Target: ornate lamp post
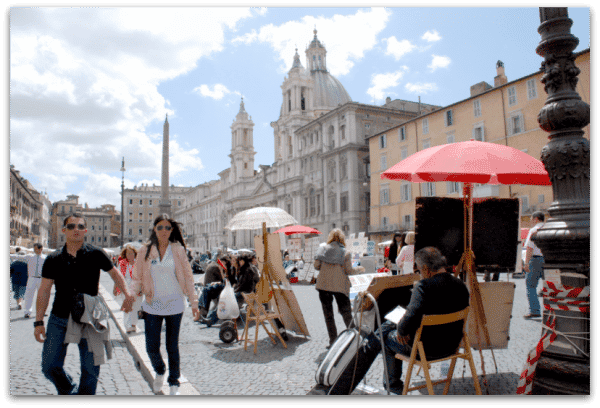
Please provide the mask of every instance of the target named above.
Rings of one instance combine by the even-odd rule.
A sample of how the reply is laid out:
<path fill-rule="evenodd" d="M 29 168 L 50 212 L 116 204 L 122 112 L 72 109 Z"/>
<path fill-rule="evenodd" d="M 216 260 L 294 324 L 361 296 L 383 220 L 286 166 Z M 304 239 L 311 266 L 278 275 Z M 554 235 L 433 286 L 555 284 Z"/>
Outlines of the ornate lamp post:
<path fill-rule="evenodd" d="M 590 123 L 590 106 L 582 101 L 575 89 L 580 71 L 576 66 L 573 52 L 580 41 L 570 31 L 573 22 L 568 17 L 567 8 L 540 8 L 540 25 L 538 29 L 542 39 L 535 51 L 546 60 L 542 63 L 543 76 L 541 81 L 545 87 L 548 97 L 538 116 L 540 127 L 549 133 L 549 142 L 542 150 L 541 157 L 552 182 L 554 200 L 548 210 L 550 217 L 534 239 L 542 251 L 545 259 L 544 270 L 560 270 L 561 285 L 581 288 L 590 285 L 590 159 L 589 140 L 585 139 L 582 128 Z M 570 394 L 583 395 L 590 394 L 590 328 L 589 313 L 573 310 L 553 310 L 556 316 L 556 330 L 570 336 L 561 335 L 542 353 L 537 365 L 532 394 Z M 544 305 L 551 306 L 545 298 Z"/>
<path fill-rule="evenodd" d="M 122 173 L 121 195 L 122 196 L 121 205 L 121 248 L 123 247 L 124 243 L 124 224 L 125 220 L 124 211 L 124 173 L 126 170 L 124 164 L 124 158 L 123 156 L 122 162 L 122 166 L 120 170 Z"/>

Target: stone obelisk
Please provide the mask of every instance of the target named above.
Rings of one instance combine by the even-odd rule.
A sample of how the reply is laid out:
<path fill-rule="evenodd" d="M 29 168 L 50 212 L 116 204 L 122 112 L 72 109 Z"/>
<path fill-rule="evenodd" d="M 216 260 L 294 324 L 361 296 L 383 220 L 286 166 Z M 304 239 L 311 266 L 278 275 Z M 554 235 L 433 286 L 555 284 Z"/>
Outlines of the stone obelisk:
<path fill-rule="evenodd" d="M 169 130 L 168 115 L 167 115 L 164 123 L 163 130 L 163 148 L 162 161 L 161 184 L 161 197 L 159 205 L 159 210 L 161 214 L 167 214 L 171 219 L 171 205 L 169 197 Z"/>

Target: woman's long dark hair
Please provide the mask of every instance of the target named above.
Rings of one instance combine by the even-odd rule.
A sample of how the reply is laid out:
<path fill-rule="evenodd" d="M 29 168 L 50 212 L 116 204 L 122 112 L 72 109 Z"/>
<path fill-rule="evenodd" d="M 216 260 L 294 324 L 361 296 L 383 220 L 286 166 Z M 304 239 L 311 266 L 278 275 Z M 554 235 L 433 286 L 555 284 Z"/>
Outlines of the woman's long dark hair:
<path fill-rule="evenodd" d="M 156 233 L 154 229 L 158 223 L 164 220 L 168 221 L 171 225 L 172 229 L 169 238 L 169 242 L 179 242 L 186 249 L 187 249 L 179 227 L 179 223 L 174 220 L 169 218 L 168 214 L 162 214 L 155 218 L 153 224 L 153 228 L 149 240 L 147 244 L 147 251 L 145 256 L 145 260 L 147 260 L 152 246 L 156 246 L 158 251 L 158 239 Z"/>

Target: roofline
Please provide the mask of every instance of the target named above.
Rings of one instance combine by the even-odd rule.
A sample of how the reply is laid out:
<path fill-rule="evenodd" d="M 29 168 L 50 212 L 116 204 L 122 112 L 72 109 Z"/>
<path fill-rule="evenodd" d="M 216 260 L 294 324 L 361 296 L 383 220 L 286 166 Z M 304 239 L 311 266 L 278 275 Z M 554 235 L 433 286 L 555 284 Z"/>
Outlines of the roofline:
<path fill-rule="evenodd" d="M 427 116 L 438 112 L 438 111 L 447 109 L 467 101 L 498 90 L 511 85 L 515 83 L 536 75 L 543 71 L 539 70 L 532 73 L 519 78 L 502 85 L 495 87 L 478 94 L 453 103 L 449 105 L 444 106 L 431 112 L 426 113 L 417 117 L 413 119 L 410 119 L 402 123 L 402 124 L 391 127 L 384 131 L 374 134 L 365 138 L 369 140 L 372 138 L 386 133 L 390 131 Z M 574 57 L 576 58 L 586 53 L 590 53 L 590 47 L 577 53 L 574 53 Z"/>

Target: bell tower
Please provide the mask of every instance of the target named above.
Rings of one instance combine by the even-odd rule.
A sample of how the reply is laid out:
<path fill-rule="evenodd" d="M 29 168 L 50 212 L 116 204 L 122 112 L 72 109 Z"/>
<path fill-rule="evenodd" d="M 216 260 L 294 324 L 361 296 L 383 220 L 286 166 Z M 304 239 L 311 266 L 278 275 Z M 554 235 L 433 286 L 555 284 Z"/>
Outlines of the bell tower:
<path fill-rule="evenodd" d="M 240 104 L 240 109 L 236 117 L 231 126 L 232 134 L 232 145 L 230 157 L 231 159 L 231 180 L 234 184 L 242 178 L 252 177 L 254 174 L 254 156 L 256 153 L 253 147 L 253 130 L 254 124 L 250 116 L 245 110 L 243 97 Z"/>

